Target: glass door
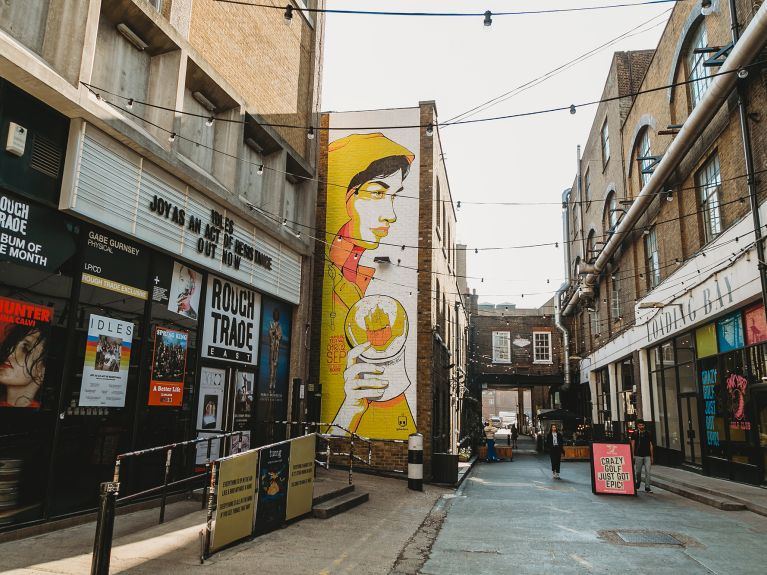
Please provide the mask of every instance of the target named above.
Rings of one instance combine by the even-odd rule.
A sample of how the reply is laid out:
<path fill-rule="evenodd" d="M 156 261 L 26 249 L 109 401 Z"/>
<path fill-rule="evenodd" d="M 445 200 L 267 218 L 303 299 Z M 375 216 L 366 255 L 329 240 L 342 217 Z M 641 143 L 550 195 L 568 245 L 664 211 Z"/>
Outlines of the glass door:
<path fill-rule="evenodd" d="M 680 406 L 682 418 L 681 423 L 685 443 L 684 448 L 684 462 L 693 465 L 701 465 L 701 450 L 699 433 L 698 396 L 695 394 L 680 396 Z"/>

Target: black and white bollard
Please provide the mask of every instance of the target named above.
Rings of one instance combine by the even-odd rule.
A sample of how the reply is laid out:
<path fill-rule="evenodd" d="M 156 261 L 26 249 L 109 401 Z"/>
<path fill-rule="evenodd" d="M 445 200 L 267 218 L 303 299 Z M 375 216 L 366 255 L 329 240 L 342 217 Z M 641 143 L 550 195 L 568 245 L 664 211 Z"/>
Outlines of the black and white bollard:
<path fill-rule="evenodd" d="M 423 491 L 423 435 L 419 433 L 412 433 L 408 439 L 408 488 L 414 490 Z"/>

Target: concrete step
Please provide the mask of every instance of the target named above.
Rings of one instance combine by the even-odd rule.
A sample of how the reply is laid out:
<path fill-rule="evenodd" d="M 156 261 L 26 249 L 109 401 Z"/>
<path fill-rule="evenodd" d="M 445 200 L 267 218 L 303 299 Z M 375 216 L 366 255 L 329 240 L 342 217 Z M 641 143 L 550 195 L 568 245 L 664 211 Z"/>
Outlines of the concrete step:
<path fill-rule="evenodd" d="M 687 485 L 683 485 L 663 479 L 653 478 L 652 482 L 652 486 L 657 487 L 688 498 L 701 503 L 726 511 L 739 511 L 746 510 L 747 506 L 743 503 L 733 500 L 726 496 L 719 495 L 696 489 Z"/>
<path fill-rule="evenodd" d="M 333 516 L 348 510 L 369 500 L 369 494 L 366 492 L 351 492 L 331 499 L 313 507 L 313 513 L 314 517 L 322 519 L 327 519 Z"/>
<path fill-rule="evenodd" d="M 354 492 L 355 488 L 354 485 L 344 485 L 346 486 L 336 487 L 318 495 L 313 498 L 313 507 L 330 500 L 335 498 Z"/>

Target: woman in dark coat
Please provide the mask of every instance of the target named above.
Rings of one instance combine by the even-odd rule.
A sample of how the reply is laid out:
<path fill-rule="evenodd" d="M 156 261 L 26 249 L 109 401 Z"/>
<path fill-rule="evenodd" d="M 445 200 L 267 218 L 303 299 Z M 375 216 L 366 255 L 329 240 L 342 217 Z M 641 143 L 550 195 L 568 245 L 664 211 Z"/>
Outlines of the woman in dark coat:
<path fill-rule="evenodd" d="M 552 473 L 554 479 L 560 479 L 560 463 L 563 450 L 563 437 L 556 424 L 552 424 L 548 433 L 545 439 L 545 444 L 549 451 L 551 461 Z"/>

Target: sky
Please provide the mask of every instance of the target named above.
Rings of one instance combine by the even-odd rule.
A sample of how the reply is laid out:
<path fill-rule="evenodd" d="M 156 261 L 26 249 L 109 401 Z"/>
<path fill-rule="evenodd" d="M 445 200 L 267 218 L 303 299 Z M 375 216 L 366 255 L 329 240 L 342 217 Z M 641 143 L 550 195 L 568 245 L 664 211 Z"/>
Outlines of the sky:
<path fill-rule="evenodd" d="M 483 27 L 483 17 L 423 17 L 328 14 L 326 21 L 321 109 L 328 112 L 417 106 L 420 101 L 435 100 L 441 123 L 542 76 L 624 34 L 623 38 L 553 76 L 469 117 L 484 118 L 560 107 L 600 99 L 614 51 L 655 48 L 674 3 L 555 14 L 495 16 L 491 27 Z M 551 298 L 564 280 L 564 249 L 552 246 L 515 249 L 486 249 L 562 241 L 561 193 L 572 185 L 576 171 L 577 145 L 584 146 L 595 117 L 596 106 L 578 108 L 575 115 L 562 111 L 526 117 L 443 127 L 440 132 L 453 202 L 461 201 L 457 227 L 457 243 L 467 243 L 468 288 L 476 290 L 481 303 L 512 303 L 525 308 L 538 307 Z M 327 9 L 442 12 L 496 12 L 596 6 L 640 0 L 406 0 L 327 0 Z M 498 202 L 544 203 L 544 205 L 502 206 Z"/>

